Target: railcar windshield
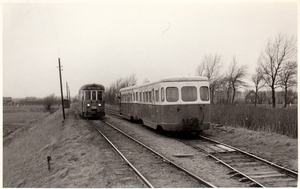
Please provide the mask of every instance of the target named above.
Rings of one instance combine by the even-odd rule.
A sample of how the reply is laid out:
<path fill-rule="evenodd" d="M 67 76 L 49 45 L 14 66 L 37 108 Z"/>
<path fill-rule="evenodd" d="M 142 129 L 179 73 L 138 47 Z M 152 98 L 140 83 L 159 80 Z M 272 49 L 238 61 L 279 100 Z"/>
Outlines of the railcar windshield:
<path fill-rule="evenodd" d="M 86 90 L 85 92 L 84 90 L 85 97 L 84 99 L 82 95 L 82 101 L 83 99 L 88 100 L 98 100 L 102 101 L 103 99 L 103 92 L 101 91 L 94 91 Z"/>
<path fill-rule="evenodd" d="M 197 99 L 197 88 L 194 86 L 185 86 L 181 88 L 181 92 L 182 100 L 186 102 L 192 101 L 196 101 Z"/>
<path fill-rule="evenodd" d="M 96 100 L 96 91 L 92 91 L 92 100 Z"/>
<path fill-rule="evenodd" d="M 166 100 L 169 102 L 177 102 L 179 98 L 179 94 L 178 89 L 177 87 L 167 87 L 166 90 Z"/>
<path fill-rule="evenodd" d="M 208 101 L 209 99 L 209 91 L 207 86 L 204 86 L 200 87 L 200 99 L 203 101 Z"/>
<path fill-rule="evenodd" d="M 91 100 L 91 98 L 90 91 L 85 91 L 85 100 Z"/>
<path fill-rule="evenodd" d="M 102 91 L 97 91 L 97 96 L 98 100 L 102 101 Z"/>

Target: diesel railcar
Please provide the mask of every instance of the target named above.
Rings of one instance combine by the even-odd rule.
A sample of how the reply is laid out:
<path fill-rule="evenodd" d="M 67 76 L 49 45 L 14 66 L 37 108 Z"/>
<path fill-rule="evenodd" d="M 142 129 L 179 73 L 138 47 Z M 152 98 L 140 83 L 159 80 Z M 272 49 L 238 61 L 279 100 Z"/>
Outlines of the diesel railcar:
<path fill-rule="evenodd" d="M 189 76 L 190 77 L 175 77 L 162 79 L 156 82 L 148 83 L 138 86 L 133 86 L 120 89 L 120 114 L 125 118 L 132 120 L 141 120 L 143 124 L 154 129 L 161 129 L 167 131 L 186 131 L 199 133 L 210 128 L 210 109 L 209 86 L 209 82 L 206 77 L 198 76 L 193 77 Z"/>
<path fill-rule="evenodd" d="M 83 117 L 84 118 L 95 118 L 100 119 L 104 117 L 105 115 L 105 102 L 104 98 L 105 92 L 105 88 L 103 85 L 99 84 L 87 84 L 82 86 L 79 90 L 78 97 L 79 98 L 78 111 L 79 115 Z"/>

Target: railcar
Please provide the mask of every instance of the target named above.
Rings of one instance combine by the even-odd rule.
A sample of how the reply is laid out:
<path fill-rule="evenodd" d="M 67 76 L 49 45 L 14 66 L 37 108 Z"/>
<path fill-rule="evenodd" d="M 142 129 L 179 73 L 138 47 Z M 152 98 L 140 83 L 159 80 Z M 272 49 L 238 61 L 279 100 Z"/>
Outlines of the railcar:
<path fill-rule="evenodd" d="M 84 85 L 79 89 L 78 96 L 79 100 L 78 109 L 78 114 L 84 118 L 96 118 L 100 119 L 104 117 L 105 115 L 105 102 L 104 98 L 105 92 L 105 88 L 102 84 L 88 84 Z"/>
<path fill-rule="evenodd" d="M 148 83 L 138 86 L 133 86 L 120 89 L 120 114 L 125 118 L 132 120 L 141 120 L 143 124 L 154 129 L 161 129 L 167 131 L 186 131 L 199 133 L 210 128 L 210 109 L 209 86 L 209 82 L 206 77 L 198 76 L 190 77 L 175 77 L 162 79 L 156 82 Z"/>

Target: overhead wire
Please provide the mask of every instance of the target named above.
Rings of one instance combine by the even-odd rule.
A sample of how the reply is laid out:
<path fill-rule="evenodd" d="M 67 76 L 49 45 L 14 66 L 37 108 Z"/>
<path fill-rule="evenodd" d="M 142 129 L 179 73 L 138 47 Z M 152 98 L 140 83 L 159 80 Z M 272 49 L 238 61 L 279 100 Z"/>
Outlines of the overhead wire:
<path fill-rule="evenodd" d="M 55 43 L 58 56 L 60 56 L 59 49 L 58 45 L 57 38 L 56 28 L 54 22 L 53 9 L 50 3 L 50 7 L 49 9 L 49 4 L 47 4 L 48 11 L 50 16 L 50 20 L 52 29 L 52 31 L 54 38 L 54 43 Z"/>
<path fill-rule="evenodd" d="M 35 3 L 37 7 L 39 14 L 43 27 L 44 30 L 46 35 L 47 40 L 50 45 L 51 50 L 53 58 L 55 56 L 54 49 L 53 51 L 53 46 L 49 38 L 49 36 L 45 26 L 45 23 L 43 18 L 39 7 L 37 3 Z"/>

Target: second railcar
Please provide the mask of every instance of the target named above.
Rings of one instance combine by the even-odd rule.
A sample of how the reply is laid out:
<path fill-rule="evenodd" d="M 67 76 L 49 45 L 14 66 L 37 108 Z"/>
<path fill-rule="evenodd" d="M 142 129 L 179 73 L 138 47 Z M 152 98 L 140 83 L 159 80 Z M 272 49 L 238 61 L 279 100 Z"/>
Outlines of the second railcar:
<path fill-rule="evenodd" d="M 124 88 L 120 90 L 120 94 L 121 98 L 120 103 L 120 112 L 125 118 L 133 120 L 142 120 L 145 125 L 155 129 L 162 129 L 168 131 L 178 131 L 201 132 L 208 129 L 210 126 L 210 110 L 209 87 L 208 79 L 205 77 L 195 76 L 197 77 L 176 77 L 163 79 L 157 82 L 147 83 L 143 85 Z"/>
<path fill-rule="evenodd" d="M 79 90 L 78 97 L 79 98 L 78 111 L 79 115 L 83 117 L 84 118 L 96 118 L 100 119 L 104 117 L 105 115 L 105 99 L 104 101 L 105 93 L 105 88 L 103 85 L 99 84 L 87 84 L 82 86 Z"/>

